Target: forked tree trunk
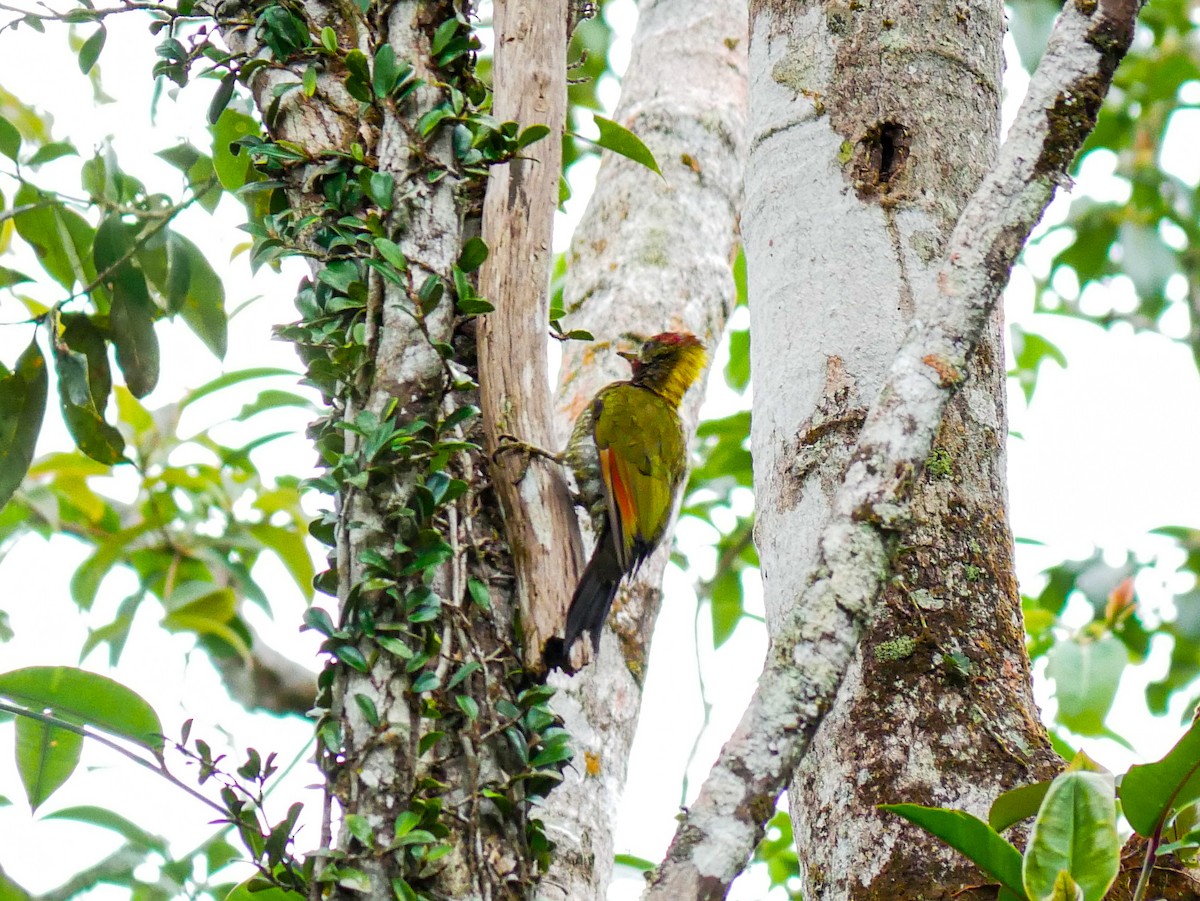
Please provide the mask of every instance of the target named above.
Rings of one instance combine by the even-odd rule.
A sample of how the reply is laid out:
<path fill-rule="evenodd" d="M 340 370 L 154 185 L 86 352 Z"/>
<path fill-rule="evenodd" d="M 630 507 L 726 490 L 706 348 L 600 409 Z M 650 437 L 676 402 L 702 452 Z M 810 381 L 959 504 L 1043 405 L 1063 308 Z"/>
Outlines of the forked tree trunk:
<path fill-rule="evenodd" d="M 1004 7 L 994 0 L 844 4 L 837 0 L 800 6 L 763 0 L 751 4 L 752 131 L 745 220 L 751 303 L 755 403 L 752 431 L 758 516 L 757 531 L 769 624 L 781 622 L 815 560 L 815 538 L 825 524 L 863 421 L 912 318 L 929 307 L 944 247 L 967 200 L 997 156 Z M 965 808 L 981 816 L 1000 791 L 1052 775 L 1056 764 L 1033 703 L 1007 512 L 1005 457 L 1006 429 L 1002 316 L 997 312 L 968 362 L 965 382 L 951 402 L 923 471 L 914 475 L 913 522 L 896 535 L 891 574 L 875 618 L 791 788 L 790 801 L 807 900 L 967 898 L 964 888 L 982 881 L 962 857 L 875 805 L 903 801 Z"/>

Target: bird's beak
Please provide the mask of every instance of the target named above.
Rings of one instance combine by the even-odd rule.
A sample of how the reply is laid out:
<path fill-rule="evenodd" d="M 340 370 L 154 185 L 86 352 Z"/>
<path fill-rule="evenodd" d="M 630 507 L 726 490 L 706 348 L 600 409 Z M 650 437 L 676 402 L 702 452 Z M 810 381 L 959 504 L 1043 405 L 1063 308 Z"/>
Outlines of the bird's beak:
<path fill-rule="evenodd" d="M 635 364 L 639 362 L 638 356 L 635 352 L 625 351 L 618 351 L 617 354 L 632 364 Z"/>

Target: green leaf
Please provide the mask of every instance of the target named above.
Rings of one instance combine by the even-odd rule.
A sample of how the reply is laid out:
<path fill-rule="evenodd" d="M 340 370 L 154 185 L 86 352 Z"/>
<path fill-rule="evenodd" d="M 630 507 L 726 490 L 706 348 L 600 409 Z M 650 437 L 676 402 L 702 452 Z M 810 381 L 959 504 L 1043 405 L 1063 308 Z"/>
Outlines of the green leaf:
<path fill-rule="evenodd" d="M 70 142 L 51 142 L 40 147 L 27 162 L 28 166 L 36 167 L 68 155 L 78 155 L 78 151 Z"/>
<path fill-rule="evenodd" d="M 415 693 L 421 693 L 435 690 L 439 684 L 437 672 L 427 671 L 422 673 L 412 682 L 412 691 Z"/>
<path fill-rule="evenodd" d="M 225 897 L 225 901 L 305 901 L 306 896 L 296 892 L 268 884 L 258 875 L 251 877 L 234 887 Z"/>
<path fill-rule="evenodd" d="M 109 317 L 112 339 L 116 352 L 117 363 L 125 377 L 126 384 L 132 394 L 139 399 L 150 393 L 157 383 L 159 371 L 159 346 L 154 327 L 154 305 L 148 293 L 144 277 L 130 267 L 122 267 L 129 273 L 113 282 Z"/>
<path fill-rule="evenodd" d="M 1110 735 L 1103 723 L 1113 703 L 1122 673 L 1128 662 L 1128 654 L 1123 644 L 1114 636 L 1107 636 L 1097 641 L 1064 641 L 1054 645 L 1047 654 L 1047 676 L 1055 682 L 1055 696 L 1058 702 L 1057 721 L 1077 734 L 1091 736 Z"/>
<path fill-rule="evenodd" d="M 314 97 L 317 86 L 317 71 L 315 66 L 310 65 L 305 70 L 302 77 L 302 82 L 303 92 L 306 97 Z"/>
<path fill-rule="evenodd" d="M 1177 811 L 1200 799 L 1200 721 L 1194 722 L 1166 756 L 1153 763 L 1133 766 L 1123 777 L 1120 788 L 1122 810 L 1131 827 L 1140 835 L 1149 837 Z"/>
<path fill-rule="evenodd" d="M 294 371 L 277 367 L 254 367 L 224 373 L 187 393 L 179 403 L 180 407 L 184 408 L 198 400 L 212 393 L 248 380 L 277 376 L 286 376 L 296 379 L 298 375 Z"/>
<path fill-rule="evenodd" d="M 399 246 L 387 238 L 378 237 L 374 239 L 374 245 L 384 259 L 398 271 L 405 271 L 407 268 L 407 260 Z"/>
<path fill-rule="evenodd" d="M 993 802 L 988 815 L 989 826 L 999 833 L 1024 819 L 1035 816 L 1050 785 L 1048 781 L 1018 787 L 1003 793 Z"/>
<path fill-rule="evenodd" d="M 636 162 L 658 174 L 662 174 L 652 153 L 636 135 L 614 121 L 600 116 L 594 116 L 594 120 L 600 132 L 600 138 L 593 143 Z"/>
<path fill-rule="evenodd" d="M 491 609 L 490 592 L 487 584 L 476 578 L 472 577 L 468 579 L 468 591 L 476 605 L 485 611 Z"/>
<path fill-rule="evenodd" d="M 364 816 L 353 814 L 346 814 L 343 819 L 347 831 L 365 847 L 371 849 L 374 845 L 374 836 L 369 823 Z"/>
<path fill-rule="evenodd" d="M 228 318 L 225 311 L 225 293 L 221 279 L 195 244 L 176 232 L 172 232 L 168 240 L 169 273 L 168 282 L 170 294 L 167 299 L 171 310 L 179 313 L 191 329 L 218 359 L 223 359 L 227 348 Z"/>
<path fill-rule="evenodd" d="M 985 873 L 1019 896 L 1024 897 L 1021 868 L 1022 864 L 1020 852 L 982 821 L 970 814 L 963 811 L 909 804 L 884 804 L 879 808 L 894 813 L 921 827 L 968 857 Z"/>
<path fill-rule="evenodd" d="M 473 721 L 478 718 L 479 712 L 479 707 L 475 699 L 468 696 L 458 695 L 455 699 L 457 704 L 468 719 Z"/>
<path fill-rule="evenodd" d="M 35 337 L 18 360 L 15 370 L 9 373 L 0 365 L 0 434 L 0 508 L 5 505 L 19 486 L 27 471 L 32 460 L 46 405 L 48 378 L 45 361 Z"/>
<path fill-rule="evenodd" d="M 111 465 L 123 459 L 125 443 L 119 431 L 104 420 L 97 410 L 89 380 L 89 358 L 58 341 L 54 341 L 54 353 L 61 410 L 69 431 L 80 451 L 98 462 Z"/>
<path fill-rule="evenodd" d="M 115 832 L 137 847 L 165 852 L 167 847 L 166 841 L 161 837 L 153 835 L 131 821 L 112 810 L 96 806 L 77 806 L 56 811 L 46 815 L 44 819 L 60 819 L 86 823 Z"/>
<path fill-rule="evenodd" d="M 545 138 L 550 132 L 549 127 L 543 124 L 534 124 L 523 130 L 518 137 L 517 142 L 518 149 L 522 149 Z"/>
<path fill-rule="evenodd" d="M 229 71 L 221 80 L 210 102 L 207 112 L 207 120 L 210 125 L 217 123 L 231 100 L 236 83 L 236 72 Z"/>
<path fill-rule="evenodd" d="M 136 693 L 111 679 L 76 668 L 60 666 L 56 667 L 29 667 L 0 674 L 0 694 L 30 709 L 40 711 L 48 708 L 60 719 L 87 725 L 134 742 L 160 755 L 163 745 L 161 721 L 149 704 Z"/>
<path fill-rule="evenodd" d="M 488 258 L 489 249 L 486 243 L 479 237 L 471 237 L 464 245 L 457 264 L 463 272 L 471 272 L 477 269 Z"/>
<path fill-rule="evenodd" d="M 7 119 L 0 115 L 0 153 L 14 161 L 18 158 L 21 142 L 21 135 L 17 128 Z"/>
<path fill-rule="evenodd" d="M 62 328 L 58 339 L 71 350 L 83 354 L 87 362 L 87 379 L 93 403 L 97 412 L 103 416 L 112 387 L 112 378 L 108 355 L 108 346 L 103 333 L 90 316 L 80 313 L 67 313 L 60 316 Z"/>
<path fill-rule="evenodd" d="M 89 74 L 95 65 L 104 46 L 107 34 L 105 26 L 101 24 L 98 30 L 85 40 L 78 53 L 78 61 L 81 72 L 85 75 Z"/>
<path fill-rule="evenodd" d="M 399 73 L 395 51 L 389 43 L 380 47 L 375 56 L 372 86 L 376 97 L 381 99 L 386 97 L 396 85 Z"/>
<path fill-rule="evenodd" d="M 733 633 L 740 621 L 744 612 L 743 605 L 743 593 L 739 570 L 731 566 L 723 569 L 718 573 L 711 584 L 711 611 L 714 648 L 720 647 Z"/>
<path fill-rule="evenodd" d="M 354 696 L 355 702 L 369 725 L 374 728 L 379 726 L 380 720 L 376 706 L 370 697 L 361 693 L 356 693 Z"/>
<path fill-rule="evenodd" d="M 260 127 L 252 117 L 232 109 L 225 109 L 210 130 L 213 137 L 213 165 L 221 185 L 228 191 L 233 192 L 241 188 L 249 181 L 261 181 L 261 176 L 252 170 L 249 153 L 243 152 L 234 153 L 233 144 L 244 137 L 260 135 Z"/>
<path fill-rule="evenodd" d="M 1065 772 L 1054 779 L 1039 810 L 1024 858 L 1023 882 L 1029 897 L 1035 901 L 1058 901 L 1066 885 L 1060 874 L 1067 873 L 1080 890 L 1083 901 L 1100 901 L 1114 881 L 1119 868 L 1120 844 L 1116 828 L 1115 786 L 1112 774 L 1075 770 Z"/>
<path fill-rule="evenodd" d="M 73 732 L 25 717 L 18 716 L 16 724 L 16 762 L 32 811 L 36 809 L 67 780 L 74 771 L 80 759 L 83 737 Z"/>

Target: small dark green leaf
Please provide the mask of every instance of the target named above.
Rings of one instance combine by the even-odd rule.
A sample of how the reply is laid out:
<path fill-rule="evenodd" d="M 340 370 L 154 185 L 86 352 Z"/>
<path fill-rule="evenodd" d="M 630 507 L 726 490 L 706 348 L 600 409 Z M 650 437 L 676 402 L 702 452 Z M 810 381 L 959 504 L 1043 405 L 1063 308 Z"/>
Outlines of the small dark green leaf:
<path fill-rule="evenodd" d="M 132 267 L 126 266 L 112 284 L 112 296 L 109 314 L 112 340 L 116 350 L 116 358 L 130 392 L 137 398 L 145 397 L 156 385 L 159 372 L 159 346 L 154 327 L 154 305 L 148 294 L 144 277 Z"/>
<path fill-rule="evenodd" d="M 473 721 L 478 718 L 479 712 L 478 704 L 475 699 L 468 696 L 458 695 L 455 699 L 457 704 L 468 719 Z"/>
<path fill-rule="evenodd" d="M 75 351 L 60 341 L 54 341 L 54 353 L 61 410 L 69 431 L 80 451 L 98 462 L 110 465 L 122 460 L 125 443 L 119 431 L 105 421 L 97 410 L 89 380 L 89 358 L 83 354 Z"/>
<path fill-rule="evenodd" d="M 209 105 L 207 113 L 207 120 L 210 125 L 215 125 L 218 121 L 231 100 L 236 83 L 236 73 L 231 71 L 222 78 Z"/>
<path fill-rule="evenodd" d="M 468 590 L 474 602 L 483 610 L 490 610 L 490 593 L 487 585 L 479 579 L 473 577 L 468 579 Z"/>
<path fill-rule="evenodd" d="M 636 135 L 614 121 L 600 116 L 595 116 L 594 119 L 600 132 L 600 137 L 595 143 L 602 147 L 634 161 L 661 175 L 659 167 L 652 153 Z"/>
<path fill-rule="evenodd" d="M 21 143 L 21 135 L 17 128 L 6 118 L 0 116 L 0 153 L 16 162 Z"/>
<path fill-rule="evenodd" d="M 407 268 L 407 259 L 398 245 L 386 238 L 380 237 L 374 239 L 374 245 L 384 259 L 393 267 L 399 271 L 405 271 Z"/>
<path fill-rule="evenodd" d="M 46 405 L 48 382 L 47 367 L 35 337 L 18 360 L 15 370 L 10 373 L 0 364 L 0 463 L 0 507 L 4 506 L 16 490 L 27 471 L 32 460 Z"/>
<path fill-rule="evenodd" d="M 375 56 L 372 86 L 376 97 L 381 99 L 386 97 L 396 85 L 398 73 L 397 59 L 394 50 L 390 44 L 385 44 L 380 47 Z"/>
<path fill-rule="evenodd" d="M 368 672 L 369 668 L 366 660 L 360 651 L 354 645 L 341 645 L 332 650 L 337 658 L 352 668 L 363 673 Z"/>
<path fill-rule="evenodd" d="M 357 705 L 370 726 L 374 728 L 379 726 L 380 721 L 377 709 L 371 698 L 364 694 L 360 693 L 356 693 L 354 697 Z"/>
<path fill-rule="evenodd" d="M 431 691 L 438 687 L 438 677 L 436 673 L 431 671 L 424 671 L 412 682 L 412 691 L 415 693 L 421 693 Z"/>
<path fill-rule="evenodd" d="M 471 272 L 475 270 L 488 258 L 489 250 L 486 243 L 480 237 L 471 237 L 464 245 L 457 264 L 463 272 Z"/>
<path fill-rule="evenodd" d="M 518 149 L 522 149 L 536 142 L 541 140 L 549 134 L 550 130 L 548 126 L 541 124 L 536 124 L 528 127 L 521 132 L 517 140 Z"/>
<path fill-rule="evenodd" d="M 89 74 L 96 63 L 105 43 L 106 37 L 106 28 L 102 23 L 98 30 L 85 40 L 78 53 L 78 61 L 81 72 L 85 75 Z"/>

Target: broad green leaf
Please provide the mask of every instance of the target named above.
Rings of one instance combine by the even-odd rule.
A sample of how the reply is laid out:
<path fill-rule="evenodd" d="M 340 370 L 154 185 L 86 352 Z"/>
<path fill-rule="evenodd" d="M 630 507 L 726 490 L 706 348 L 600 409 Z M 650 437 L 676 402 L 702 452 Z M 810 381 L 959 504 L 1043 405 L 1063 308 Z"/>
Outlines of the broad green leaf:
<path fill-rule="evenodd" d="M 14 208 L 30 205 L 34 207 L 13 217 L 12 221 L 21 237 L 32 246 L 40 262 L 48 274 L 64 288 L 71 290 L 77 282 L 88 281 L 93 274 L 90 257 L 94 230 L 80 215 L 65 207 L 50 195 L 44 194 L 28 183 L 23 183 L 14 199 Z"/>
<path fill-rule="evenodd" d="M 98 462 L 111 465 L 122 459 L 125 444 L 120 432 L 104 420 L 97 410 L 89 383 L 87 357 L 56 341 L 54 345 L 54 353 L 61 410 L 69 431 L 80 451 Z"/>
<path fill-rule="evenodd" d="M 602 147 L 634 161 L 658 174 L 662 174 L 652 153 L 640 139 L 630 131 L 614 121 L 597 115 L 594 120 L 600 132 L 600 137 L 595 143 Z"/>
<path fill-rule="evenodd" d="M 302 533 L 293 528 L 280 527 L 265 522 L 247 526 L 247 531 L 266 547 L 273 551 L 283 564 L 305 598 L 312 597 L 312 581 L 315 573 L 311 558 Z"/>
<path fill-rule="evenodd" d="M 225 109 L 210 130 L 213 137 L 213 165 L 221 185 L 228 191 L 235 192 L 248 182 L 261 180 L 262 176 L 252 170 L 249 154 L 240 148 L 235 152 L 231 145 L 243 137 L 260 135 L 260 127 L 252 117 L 232 109 Z"/>
<path fill-rule="evenodd" d="M 74 771 L 80 759 L 83 737 L 76 733 L 19 715 L 16 722 L 16 762 L 32 811 L 36 809 L 66 781 Z"/>
<path fill-rule="evenodd" d="M 9 372 L 0 364 L 0 508 L 5 505 L 19 486 L 30 466 L 45 410 L 48 382 L 45 360 L 37 344 L 36 335 L 18 360 L 14 371 Z"/>
<path fill-rule="evenodd" d="M 1055 682 L 1055 697 L 1058 703 L 1057 721 L 1077 734 L 1091 736 L 1108 735 L 1104 722 L 1113 702 L 1122 673 L 1128 662 L 1128 654 L 1122 643 L 1112 635 L 1096 641 L 1064 641 L 1054 645 L 1047 654 L 1047 676 Z"/>
<path fill-rule="evenodd" d="M 228 318 L 225 311 L 225 296 L 223 282 L 196 245 L 178 233 L 172 232 L 169 241 L 168 305 L 171 310 L 179 313 L 192 330 L 218 359 L 223 359 L 227 346 Z"/>
<path fill-rule="evenodd" d="M 880 809 L 894 813 L 921 827 L 971 859 L 983 872 L 1000 882 L 1003 887 L 1024 898 L 1021 853 L 982 821 L 970 814 L 963 811 L 909 804 L 880 805 Z"/>
<path fill-rule="evenodd" d="M 135 397 L 142 398 L 151 392 L 157 383 L 159 371 L 159 346 L 154 327 L 154 306 L 146 290 L 144 278 L 138 273 L 115 282 L 109 315 L 113 343 L 115 347 L 117 363 L 125 377 L 127 387 Z"/>
<path fill-rule="evenodd" d="M 19 130 L 6 118 L 0 116 L 0 153 L 14 161 L 18 158 L 21 142 L 21 136 Z"/>
<path fill-rule="evenodd" d="M 193 631 L 199 633 L 214 633 L 226 641 L 231 631 L 228 624 L 235 618 L 238 598 L 232 588 L 220 586 L 210 582 L 190 581 L 176 586 L 164 603 L 167 613 L 162 622 L 164 628 L 173 631 Z M 237 649 L 245 646 L 242 640 L 232 642 Z"/>
<path fill-rule="evenodd" d="M 989 826 L 999 833 L 1024 819 L 1035 816 L 1050 785 L 1048 781 L 1017 787 L 1001 794 L 992 804 L 988 816 Z"/>
<path fill-rule="evenodd" d="M 161 721 L 149 704 L 133 691 L 109 678 L 72 667 L 54 667 L 29 667 L 0 674 L 0 694 L 33 710 L 41 711 L 48 708 L 61 719 L 91 726 L 135 742 L 160 755 L 163 745 Z"/>
<path fill-rule="evenodd" d="M 62 329 L 58 339 L 71 349 L 85 355 L 87 362 L 87 379 L 93 402 L 98 413 L 103 415 L 112 387 L 112 380 L 107 345 L 103 334 L 89 315 L 79 313 L 67 313 L 60 317 Z"/>
<path fill-rule="evenodd" d="M 1115 785 L 1111 774 L 1082 770 L 1066 771 L 1053 780 L 1040 807 L 1024 857 L 1023 882 L 1029 897 L 1035 901 L 1055 901 L 1073 899 L 1072 893 L 1064 894 L 1070 886 L 1059 874 L 1066 873 L 1078 888 L 1082 901 L 1101 901 L 1119 870 L 1120 844 L 1116 827 Z"/>
<path fill-rule="evenodd" d="M 235 886 L 225 897 L 225 901 L 305 901 L 305 896 L 293 891 L 282 889 L 265 882 L 260 876 L 254 876 Z"/>
<path fill-rule="evenodd" d="M 1177 811 L 1200 799 L 1200 722 L 1194 722 L 1172 749 L 1162 759 L 1153 763 L 1133 766 L 1123 777 L 1120 788 L 1122 810 L 1131 827 L 1140 835 L 1150 837 L 1169 817 L 1172 811 Z"/>
<path fill-rule="evenodd" d="M 62 819 L 85 823 L 110 830 L 122 836 L 130 843 L 142 848 L 162 851 L 166 851 L 166 842 L 163 838 L 153 835 L 113 810 L 96 806 L 77 806 L 56 811 L 46 815 L 45 819 Z"/>

